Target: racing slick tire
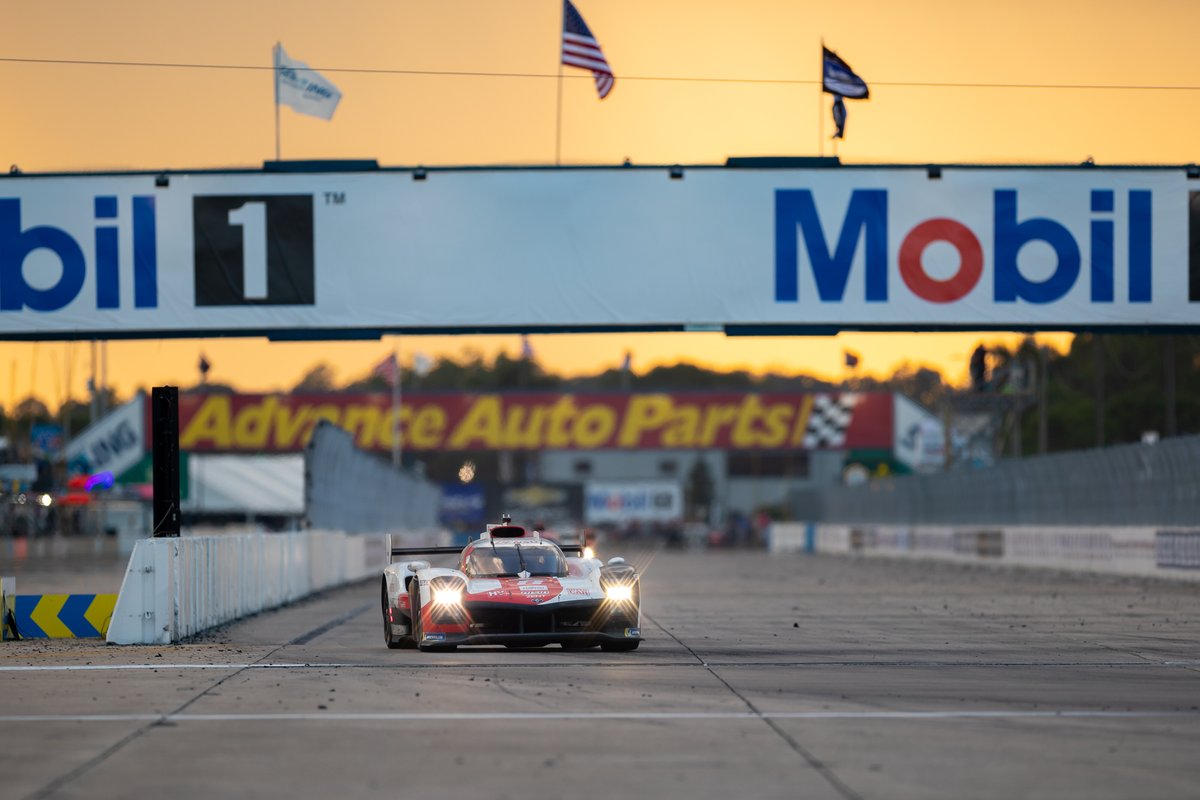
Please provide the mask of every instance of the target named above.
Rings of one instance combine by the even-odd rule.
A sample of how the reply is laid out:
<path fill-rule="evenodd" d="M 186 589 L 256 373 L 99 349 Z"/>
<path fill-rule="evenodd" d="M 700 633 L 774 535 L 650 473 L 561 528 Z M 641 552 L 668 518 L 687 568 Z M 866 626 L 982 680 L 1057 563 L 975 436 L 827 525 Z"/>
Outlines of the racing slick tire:
<path fill-rule="evenodd" d="M 383 613 L 384 635 L 386 646 L 390 649 L 412 649 L 416 647 L 416 641 L 411 634 L 411 623 L 410 626 L 410 635 L 394 636 L 391 630 L 391 624 L 389 621 L 389 603 L 387 595 L 386 578 L 383 583 L 382 597 Z"/>
<path fill-rule="evenodd" d="M 605 652 L 626 652 L 636 650 L 641 642 L 636 639 L 628 641 L 606 642 L 600 644 L 601 650 Z"/>
<path fill-rule="evenodd" d="M 424 652 L 447 652 L 456 650 L 457 645 L 432 645 L 423 643 L 424 634 L 421 628 L 421 615 L 419 583 L 415 577 L 410 583 L 409 592 L 411 618 L 412 622 L 411 627 L 414 642 L 419 649 Z"/>

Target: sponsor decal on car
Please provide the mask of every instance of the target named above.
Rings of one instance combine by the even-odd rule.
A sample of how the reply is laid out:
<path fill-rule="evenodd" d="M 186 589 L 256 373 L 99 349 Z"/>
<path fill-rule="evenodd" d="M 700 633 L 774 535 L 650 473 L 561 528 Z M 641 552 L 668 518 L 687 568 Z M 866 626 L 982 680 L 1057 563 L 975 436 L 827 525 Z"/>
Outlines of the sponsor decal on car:
<path fill-rule="evenodd" d="M 640 637 L 640 628 L 625 628 L 624 633 L 625 637 L 629 638 Z"/>
<path fill-rule="evenodd" d="M 434 633 L 428 632 L 424 634 L 424 641 L 444 641 L 447 636 L 443 633 Z"/>

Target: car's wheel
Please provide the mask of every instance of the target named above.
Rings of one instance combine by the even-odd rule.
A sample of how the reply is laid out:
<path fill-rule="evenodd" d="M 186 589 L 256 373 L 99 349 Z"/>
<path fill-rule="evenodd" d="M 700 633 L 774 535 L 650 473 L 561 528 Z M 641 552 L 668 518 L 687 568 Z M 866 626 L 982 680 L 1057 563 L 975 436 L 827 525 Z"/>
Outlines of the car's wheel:
<path fill-rule="evenodd" d="M 392 608 L 388 599 L 385 579 L 383 583 L 382 594 L 384 637 L 386 646 L 390 649 L 410 649 L 415 647 L 415 641 L 411 635 L 403 635 L 397 636 L 392 633 L 392 626 L 390 621 Z"/>
<path fill-rule="evenodd" d="M 605 642 L 600 645 L 602 651 L 609 652 L 626 652 L 636 650 L 640 644 L 640 640 L 634 639 L 635 640 L 612 642 Z"/>

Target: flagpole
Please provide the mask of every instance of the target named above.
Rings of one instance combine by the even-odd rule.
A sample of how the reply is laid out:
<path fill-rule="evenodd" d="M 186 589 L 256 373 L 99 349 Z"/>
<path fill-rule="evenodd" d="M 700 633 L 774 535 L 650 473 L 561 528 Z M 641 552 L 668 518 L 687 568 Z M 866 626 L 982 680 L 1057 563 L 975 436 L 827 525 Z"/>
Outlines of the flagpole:
<path fill-rule="evenodd" d="M 821 59 L 820 72 L 821 80 L 818 89 L 818 134 L 819 156 L 823 156 L 823 129 L 824 111 L 823 107 L 824 73 L 824 42 L 822 36 L 821 43 Z"/>
<path fill-rule="evenodd" d="M 392 440 L 392 456 L 393 464 L 398 470 L 401 466 L 402 454 L 400 413 L 401 405 L 401 370 L 397 348 L 393 352 L 394 378 L 392 382 L 392 417 L 393 421 Z"/>
<path fill-rule="evenodd" d="M 277 42 L 274 52 L 274 71 L 275 119 L 275 161 L 281 160 L 280 151 L 280 125 L 279 80 L 280 55 L 281 43 Z"/>
<path fill-rule="evenodd" d="M 555 166 L 561 166 L 561 141 L 562 119 L 563 77 L 562 51 L 563 45 L 563 30 L 565 30 L 565 1 L 562 5 L 560 20 L 560 34 L 559 38 L 560 48 L 560 56 L 558 60 L 557 94 L 556 115 L 556 137 Z"/>

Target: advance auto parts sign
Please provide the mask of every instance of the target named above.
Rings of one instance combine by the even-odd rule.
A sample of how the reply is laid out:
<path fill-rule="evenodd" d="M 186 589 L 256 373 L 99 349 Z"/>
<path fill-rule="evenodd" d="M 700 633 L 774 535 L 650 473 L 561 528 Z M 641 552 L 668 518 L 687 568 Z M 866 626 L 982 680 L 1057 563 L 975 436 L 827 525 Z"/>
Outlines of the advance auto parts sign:
<path fill-rule="evenodd" d="M 620 328 L 701 326 L 970 328 L 1133 326 L 1194 326 L 1200 323 L 1200 247 L 1200 186 L 1183 169 L 943 168 L 936 181 L 922 168 L 688 169 L 684 180 L 671 180 L 666 169 L 432 170 L 419 182 L 407 170 L 330 173 L 177 173 L 159 187 L 153 175 L 9 176 L 0 177 L 0 338 L 136 337 L 281 332 Z"/>
<path fill-rule="evenodd" d="M 445 451 L 636 448 L 719 448 L 742 449 L 892 448 L 893 441 L 893 397 L 886 393 L 794 394 L 682 393 L 675 394 L 409 394 L 400 409 L 401 436 L 404 449 Z M 316 423 L 324 418 L 350 432 L 361 449 L 384 451 L 391 450 L 392 411 L 388 394 L 257 395 L 183 394 L 180 400 L 180 448 L 192 452 L 289 452 L 303 449 Z"/>

